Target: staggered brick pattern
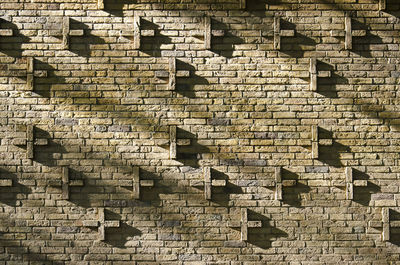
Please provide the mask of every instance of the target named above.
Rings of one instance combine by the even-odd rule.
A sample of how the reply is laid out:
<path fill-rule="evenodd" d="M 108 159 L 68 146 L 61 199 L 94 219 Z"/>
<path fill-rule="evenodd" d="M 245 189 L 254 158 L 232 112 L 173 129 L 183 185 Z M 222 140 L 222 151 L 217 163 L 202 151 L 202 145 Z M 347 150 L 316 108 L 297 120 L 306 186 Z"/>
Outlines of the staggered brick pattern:
<path fill-rule="evenodd" d="M 186 264 L 190 265 L 289 264 L 400 264 L 400 93 L 400 2 L 392 0 L 131 0 L 1 0 L 0 8 L 0 264 Z"/>

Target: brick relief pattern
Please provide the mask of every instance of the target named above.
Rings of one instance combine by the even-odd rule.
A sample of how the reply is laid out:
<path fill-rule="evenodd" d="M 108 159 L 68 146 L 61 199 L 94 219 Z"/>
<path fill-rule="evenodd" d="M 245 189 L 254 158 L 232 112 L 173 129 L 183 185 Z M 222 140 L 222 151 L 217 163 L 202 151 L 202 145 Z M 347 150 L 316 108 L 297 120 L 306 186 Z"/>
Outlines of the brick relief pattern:
<path fill-rule="evenodd" d="M 252 0 L 156 0 L 119 1 L 103 0 L 2 0 L 0 8 L 0 264 L 280 264 L 398 264 L 400 240 L 399 156 L 398 88 L 400 73 L 399 30 L 400 4 L 392 0 L 291 1 L 287 0 L 256 1 Z"/>

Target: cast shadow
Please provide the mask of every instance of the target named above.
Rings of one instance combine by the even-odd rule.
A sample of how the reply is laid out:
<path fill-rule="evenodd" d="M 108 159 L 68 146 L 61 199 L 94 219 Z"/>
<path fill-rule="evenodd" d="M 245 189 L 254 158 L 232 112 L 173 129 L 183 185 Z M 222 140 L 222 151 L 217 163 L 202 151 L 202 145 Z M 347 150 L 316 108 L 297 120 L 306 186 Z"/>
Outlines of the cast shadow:
<path fill-rule="evenodd" d="M 341 153 L 347 152 L 351 152 L 349 147 L 344 145 L 337 142 L 333 138 L 333 132 L 327 130 L 323 128 L 320 127 L 318 128 L 319 132 L 319 140 L 320 142 L 326 139 L 332 141 L 332 145 L 323 145 L 319 144 L 319 158 L 318 160 L 327 164 L 330 166 L 337 167 L 343 167 L 343 165 L 340 158 Z"/>
<path fill-rule="evenodd" d="M 159 181 L 162 179 L 154 173 L 140 168 L 140 180 L 154 180 L 154 187 L 146 187 L 140 186 L 140 199 L 110 199 L 104 200 L 104 206 L 107 207 L 156 207 L 160 206 L 160 200 L 159 195 L 164 189 L 160 188 Z M 133 186 L 120 186 L 121 189 L 126 189 L 130 195 L 133 191 Z M 130 180 L 128 177 L 126 180 Z M 104 189 L 108 189 L 105 186 Z"/>
<path fill-rule="evenodd" d="M 302 199 L 301 194 L 310 192 L 311 189 L 306 185 L 301 182 L 297 174 L 286 169 L 282 168 L 281 175 L 282 173 L 282 181 L 288 180 L 295 181 L 296 185 L 294 186 L 282 187 L 282 198 L 283 198 L 282 202 L 296 208 L 303 208 L 305 207 L 301 205 Z"/>
<path fill-rule="evenodd" d="M 178 60 L 176 61 L 177 65 L 177 71 L 189 71 L 189 77 L 178 77 L 176 80 L 176 92 L 181 95 L 185 97 L 191 98 L 195 98 L 196 96 L 196 86 L 200 85 L 201 86 L 208 85 L 209 83 L 207 79 L 198 75 L 194 74 L 196 72 L 196 68 L 193 66 L 187 63 Z"/>
<path fill-rule="evenodd" d="M 284 53 L 294 58 L 300 58 L 304 57 L 304 53 L 307 51 L 312 51 L 315 49 L 316 41 L 313 39 L 297 32 L 296 29 L 296 25 L 292 23 L 285 20 L 281 19 L 281 30 L 295 30 L 295 37 L 281 37 L 281 47 L 280 52 Z"/>
<path fill-rule="evenodd" d="M 218 204 L 218 205 L 227 207 L 229 206 L 230 198 L 230 194 L 239 194 L 243 193 L 242 189 L 238 186 L 229 181 L 229 177 L 228 175 L 224 173 L 211 168 L 211 172 L 212 180 L 224 180 L 226 184 L 225 186 L 212 186 L 211 191 L 211 199 L 210 201 Z M 204 193 L 204 183 L 201 187 L 197 186 L 195 188 L 200 190 Z"/>
<path fill-rule="evenodd" d="M 0 179 L 11 179 L 12 183 L 12 187 L 0 187 L 0 202 L 12 207 L 20 206 L 19 200 L 24 199 L 26 199 L 28 194 L 32 191 L 29 187 L 20 183 L 19 183 L 17 175 L 14 173 L 8 172 L 7 170 L 3 169 L 0 168 Z"/>
<path fill-rule="evenodd" d="M 76 20 L 70 19 L 70 25 L 71 29 L 76 30 L 83 30 L 84 34 L 83 36 L 78 36 L 70 37 L 70 41 L 69 50 L 79 56 L 89 58 L 87 57 L 96 56 L 94 52 L 99 49 L 108 50 L 109 48 L 104 39 L 101 38 L 92 34 L 91 33 L 92 29 L 89 29 L 88 25 Z"/>
<path fill-rule="evenodd" d="M 27 82 L 28 69 L 27 68 L 28 57 L 15 58 L 14 63 L 0 64 L 0 77 L 6 77 L 10 79 L 10 84 L 16 84 L 17 86 L 21 86 L 25 87 Z M 49 91 L 41 87 L 39 80 L 45 80 L 47 77 L 47 72 L 45 69 L 50 67 L 46 67 L 46 64 L 35 59 L 33 59 L 34 67 L 34 73 L 33 71 L 34 79 L 34 86 L 32 91 L 24 90 L 26 89 L 20 90 L 17 88 L 18 91 L 25 91 L 33 94 L 37 94 L 43 97 L 49 97 Z M 13 82 L 12 79 L 23 80 L 24 84 L 18 81 Z"/>
<path fill-rule="evenodd" d="M 2 36 L 0 39 L 0 51 L 8 56 L 18 58 L 22 56 L 23 48 L 22 50 L 22 45 L 30 41 L 30 38 L 25 36 L 20 33 L 20 31 L 16 25 L 2 18 L 0 18 L 0 29 L 11 29 L 13 32 L 13 36 Z"/>
<path fill-rule="evenodd" d="M 199 163 L 200 158 L 201 160 L 201 156 L 203 153 L 207 153 L 209 152 L 209 148 L 203 145 L 199 144 L 196 135 L 188 131 L 186 131 L 180 128 L 177 128 L 177 140 L 179 143 L 179 139 L 189 139 L 190 141 L 190 145 L 181 146 L 177 145 L 177 161 L 181 162 L 183 165 L 192 167 L 197 168 L 200 166 Z"/>
<path fill-rule="evenodd" d="M 35 140 L 38 139 L 47 139 L 47 145 L 34 145 L 34 156 L 33 160 L 43 165 L 51 167 L 57 166 L 57 157 L 61 157 L 63 153 L 67 153 L 65 147 L 60 144 L 53 141 L 52 138 L 48 132 L 39 128 L 35 126 L 34 129 Z"/>
<path fill-rule="evenodd" d="M 337 98 L 338 96 L 336 86 L 339 85 L 348 84 L 348 80 L 334 73 L 335 69 L 333 66 L 327 63 L 317 60 L 317 91 L 314 92 L 317 93 L 326 97 L 333 98 Z M 330 76 L 323 77 L 319 76 L 318 77 L 318 72 L 322 72 L 322 71 L 326 72 L 330 71 Z M 309 83 L 311 82 L 310 77 L 306 77 L 308 78 L 300 78 L 303 80 L 308 82 Z"/>
<path fill-rule="evenodd" d="M 133 237 L 142 235 L 141 231 L 131 226 L 126 223 L 121 221 L 121 217 L 120 215 L 110 211 L 106 210 L 105 211 L 106 220 L 120 220 L 120 227 L 110 228 L 106 228 L 105 243 L 112 245 L 113 247 L 122 248 L 128 248 L 125 245 L 128 241 L 133 240 Z"/>
<path fill-rule="evenodd" d="M 317 77 L 317 89 L 316 93 L 320 94 L 326 97 L 332 98 L 336 98 L 338 97 L 336 88 L 336 84 L 341 84 L 343 80 L 340 80 L 342 78 L 333 72 L 335 70 L 333 66 L 324 62 L 322 62 L 318 60 L 317 63 L 317 72 L 320 71 L 330 71 L 331 75 L 330 77 Z"/>
<path fill-rule="evenodd" d="M 358 180 L 366 180 L 367 182 L 367 186 L 365 187 L 360 187 L 354 186 L 353 189 L 353 200 L 358 203 L 364 206 L 370 206 L 369 203 L 371 199 L 372 194 L 380 192 L 380 187 L 368 181 L 370 177 L 364 172 L 358 171 L 360 170 L 353 169 L 353 181 Z"/>
<path fill-rule="evenodd" d="M 267 8 L 266 8 L 268 4 L 278 4 L 282 2 L 279 0 L 247 0 L 246 7 L 246 11 L 247 11 L 254 16 L 261 17 L 265 17 L 266 15 Z"/>
<path fill-rule="evenodd" d="M 397 246 L 400 246 L 400 227 L 395 226 L 391 226 L 390 229 L 390 235 L 389 242 Z M 391 222 L 396 221 L 394 222 L 399 222 L 400 218 L 400 212 L 396 211 L 393 209 L 389 209 L 389 221 Z"/>
<path fill-rule="evenodd" d="M 369 58 L 373 57 L 372 52 L 370 48 L 370 45 L 378 44 L 382 44 L 383 43 L 382 39 L 378 36 L 371 33 L 370 28 L 370 27 L 365 24 L 360 22 L 360 21 L 353 19 L 352 20 L 352 30 L 365 30 L 366 32 L 366 36 L 353 36 L 353 47 L 352 52 L 353 52 L 363 57 Z"/>
<path fill-rule="evenodd" d="M 4 241 L 0 241 L 1 246 L 4 242 L 5 248 L 5 252 L 8 254 L 3 256 L 8 258 L 6 259 L 12 263 L 10 264 L 21 264 L 44 265 L 61 265 L 65 263 L 62 261 L 54 261 L 49 258 L 48 255 L 44 254 L 34 253 L 32 252 L 32 248 L 28 246 L 27 247 L 21 246 L 6 246 L 9 244 L 5 239 Z"/>
<path fill-rule="evenodd" d="M 383 12 L 390 14 L 392 16 L 397 17 L 395 18 L 400 18 L 400 2 L 397 0 L 386 0 L 386 8 Z"/>
<path fill-rule="evenodd" d="M 56 69 L 52 66 L 44 62 L 37 60 L 34 61 L 35 67 L 34 90 L 33 92 L 44 98 L 49 98 L 52 96 L 51 91 L 51 87 L 57 84 L 62 84 L 66 83 L 65 77 L 60 76 L 56 76 L 55 74 L 58 70 Z"/>
<path fill-rule="evenodd" d="M 263 227 L 257 228 L 248 228 L 248 243 L 256 246 L 263 249 L 267 249 L 272 247 L 272 242 L 276 240 L 281 237 L 287 237 L 288 235 L 287 233 L 275 227 L 271 226 L 272 220 L 263 215 L 262 215 L 251 210 L 248 210 L 248 217 L 249 221 L 261 221 Z"/>
<path fill-rule="evenodd" d="M 104 0 L 104 11 L 114 16 L 121 17 L 123 17 L 124 13 L 123 14 L 124 9 L 124 5 L 132 4 L 136 4 L 137 2 L 137 0 Z"/>
<path fill-rule="evenodd" d="M 150 21 L 141 18 L 141 29 L 139 30 L 153 30 L 154 32 L 154 36 L 141 36 L 141 46 L 140 50 L 150 56 L 155 57 L 161 57 L 162 55 L 162 45 L 171 44 L 173 40 L 169 37 L 161 34 L 161 30 L 160 26 Z"/>
<path fill-rule="evenodd" d="M 217 37 L 213 37 L 211 51 L 221 56 L 226 58 L 230 58 L 234 57 L 235 47 L 235 45 L 241 44 L 245 43 L 243 39 L 237 36 L 233 35 L 228 25 L 216 20 L 212 20 L 213 25 L 212 23 L 213 30 L 222 30 L 224 31 L 224 35 L 225 36 L 216 38 Z"/>
<path fill-rule="evenodd" d="M 97 206 L 102 206 L 99 203 L 99 199 L 93 199 L 95 195 L 100 194 L 105 194 L 105 188 L 100 186 L 96 185 L 95 180 L 90 180 L 84 173 L 70 168 L 69 173 L 70 179 L 74 179 L 83 180 L 83 187 L 72 187 L 70 186 L 69 190 L 70 194 L 69 201 L 74 204 L 81 207 L 85 208 L 89 208 Z"/>
<path fill-rule="evenodd" d="M 354 7 L 350 4 L 346 4 L 334 3 L 338 0 L 320 0 L 322 4 L 325 4 L 331 9 L 345 11 L 352 11 Z"/>
<path fill-rule="evenodd" d="M 160 177 L 158 177 L 152 172 L 140 168 L 139 170 L 140 180 L 153 180 L 154 182 L 154 186 L 152 187 L 146 187 L 140 186 L 140 198 L 137 200 L 129 200 L 127 201 L 127 205 L 131 206 L 132 204 L 137 205 L 147 205 L 153 201 L 157 201 L 159 198 L 159 189 L 157 183 L 160 179 Z M 131 192 L 133 192 L 133 188 L 131 187 L 122 187 L 126 189 L 127 189 Z M 149 203 L 139 204 L 135 203 L 135 201 L 138 201 L 147 202 Z M 151 205 L 154 206 L 158 206 L 156 205 Z"/>

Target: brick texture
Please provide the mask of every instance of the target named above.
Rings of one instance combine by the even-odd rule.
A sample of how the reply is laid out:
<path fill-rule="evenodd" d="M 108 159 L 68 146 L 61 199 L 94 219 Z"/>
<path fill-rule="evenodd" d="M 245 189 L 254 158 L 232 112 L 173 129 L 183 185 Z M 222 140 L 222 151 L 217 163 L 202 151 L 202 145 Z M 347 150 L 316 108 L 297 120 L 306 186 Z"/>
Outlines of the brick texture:
<path fill-rule="evenodd" d="M 398 104 L 400 77 L 400 2 L 392 0 L 246 0 L 64 0 L 1 0 L 0 5 L 0 264 L 108 264 L 256 265 L 267 264 L 313 265 L 332 264 L 400 264 L 400 110 Z"/>

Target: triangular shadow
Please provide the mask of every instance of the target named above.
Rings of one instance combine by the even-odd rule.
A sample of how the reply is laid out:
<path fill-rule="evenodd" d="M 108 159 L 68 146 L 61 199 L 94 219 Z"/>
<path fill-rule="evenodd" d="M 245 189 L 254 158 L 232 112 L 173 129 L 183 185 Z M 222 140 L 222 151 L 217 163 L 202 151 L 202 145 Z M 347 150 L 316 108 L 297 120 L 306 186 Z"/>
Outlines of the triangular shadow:
<path fill-rule="evenodd" d="M 30 41 L 30 38 L 25 36 L 20 33 L 20 31 L 17 26 L 11 22 L 8 21 L 3 18 L 0 18 L 0 29 L 11 29 L 13 32 L 13 36 L 2 36 L 0 39 L 0 51 L 8 56 L 18 58 L 22 56 L 23 48 L 22 50 L 22 45 Z"/>
<path fill-rule="evenodd" d="M 390 14 L 392 16 L 397 17 L 395 18 L 400 18 L 400 2 L 397 0 L 386 0 L 386 8 L 383 12 Z"/>
<path fill-rule="evenodd" d="M 35 139 L 46 139 L 47 141 L 47 145 L 35 145 L 34 148 L 34 160 L 37 162 L 47 166 L 57 166 L 57 161 L 56 157 L 60 157 L 62 154 L 67 152 L 67 151 L 64 146 L 60 144 L 55 142 L 50 134 L 50 133 L 37 127 L 34 128 L 35 132 Z"/>
<path fill-rule="evenodd" d="M 364 206 L 372 206 L 368 204 L 370 203 L 372 194 L 379 192 L 380 192 L 380 188 L 379 186 L 368 181 L 370 177 L 364 172 L 362 172 L 356 169 L 353 169 L 353 181 L 358 180 L 366 180 L 367 182 L 367 186 L 365 187 L 360 187 L 354 186 L 353 189 L 353 200 L 358 203 Z"/>
<path fill-rule="evenodd" d="M 337 94 L 336 85 L 338 83 L 338 79 L 340 79 L 340 77 L 335 74 L 334 71 L 335 70 L 333 66 L 324 62 L 322 62 L 318 60 L 317 63 L 317 72 L 320 71 L 330 71 L 331 75 L 330 77 L 317 77 L 317 93 L 330 98 L 337 98 Z"/>
<path fill-rule="evenodd" d="M 393 226 L 391 227 L 390 228 L 390 237 L 389 242 L 397 246 L 400 246 L 400 227 Z M 399 222 L 400 220 L 400 212 L 397 211 L 393 209 L 389 209 L 389 220 L 391 221 L 395 221 Z"/>
<path fill-rule="evenodd" d="M 56 76 L 53 74 L 58 70 L 45 62 L 43 62 L 35 59 L 34 63 L 35 65 L 35 70 L 34 89 L 34 93 L 39 95 L 42 97 L 49 98 L 52 96 L 51 93 L 51 86 L 55 85 L 56 84 L 60 84 L 65 83 L 65 79 L 64 77 Z M 43 73 L 37 76 L 36 72 Z"/>
<path fill-rule="evenodd" d="M 186 146 L 178 146 L 177 149 L 177 161 L 182 162 L 185 166 L 189 166 L 197 168 L 199 167 L 199 160 L 201 159 L 201 155 L 204 153 L 208 153 L 209 152 L 209 148 L 205 146 L 198 143 L 197 136 L 194 134 L 181 128 L 177 128 L 177 139 L 190 139 L 190 145 Z"/>
<path fill-rule="evenodd" d="M 230 31 L 230 27 L 228 25 L 216 20 L 212 20 L 213 30 L 222 30 L 224 31 L 224 35 L 225 36 L 216 38 L 215 36 L 212 40 L 212 42 L 211 51 L 214 52 L 220 56 L 227 58 L 231 58 L 234 57 L 235 47 L 235 45 L 240 44 L 244 44 L 244 40 L 240 37 L 236 36 Z"/>
<path fill-rule="evenodd" d="M 124 15 L 124 6 L 127 5 L 131 4 L 135 4 L 139 1 L 135 0 L 104 0 L 104 11 L 115 16 L 119 17 L 123 17 Z"/>
<path fill-rule="evenodd" d="M 141 30 L 153 30 L 154 32 L 154 36 L 141 36 L 141 48 L 140 50 L 150 56 L 155 57 L 159 57 L 163 56 L 162 51 L 162 47 L 160 46 L 167 44 L 171 44 L 173 40 L 169 37 L 161 34 L 161 30 L 160 26 L 150 21 L 141 18 Z"/>
<path fill-rule="evenodd" d="M 281 20 L 281 30 L 295 30 L 295 37 L 281 37 L 281 47 L 280 52 L 288 55 L 294 58 L 300 58 L 304 57 L 304 53 L 307 51 L 312 51 L 315 49 L 316 41 L 313 39 L 297 32 L 296 31 L 296 26 L 295 24 L 282 19 Z"/>
<path fill-rule="evenodd" d="M 98 49 L 104 46 L 103 49 L 108 50 L 109 48 L 104 39 L 101 38 L 92 34 L 92 29 L 90 29 L 88 25 L 77 20 L 71 19 L 70 21 L 71 25 L 71 29 L 79 29 L 84 31 L 84 36 L 79 36 L 70 37 L 70 46 L 69 50 L 79 56 L 87 58 L 96 55 L 91 52 Z"/>
<path fill-rule="evenodd" d="M 104 187 L 100 187 L 96 185 L 95 179 L 91 180 L 83 173 L 74 169 L 69 169 L 70 179 L 78 179 L 83 180 L 83 187 L 70 187 L 70 197 L 69 201 L 74 204 L 84 208 L 88 208 L 98 206 L 103 206 L 102 202 L 99 201 L 102 199 L 93 199 L 97 195 L 106 193 Z"/>
<path fill-rule="evenodd" d="M 133 240 L 133 237 L 142 235 L 141 231 L 129 225 L 125 222 L 121 221 L 121 216 L 111 211 L 105 210 L 106 221 L 107 220 L 120 220 L 120 225 L 119 227 L 111 228 L 107 228 L 106 230 L 105 243 L 112 245 L 113 247 L 122 248 L 127 248 L 126 243 L 131 240 Z"/>
<path fill-rule="evenodd" d="M 282 237 L 286 237 L 289 235 L 284 231 L 279 229 L 271 225 L 275 222 L 265 216 L 251 210 L 248 210 L 248 217 L 249 221 L 261 221 L 263 227 L 257 228 L 248 228 L 248 243 L 256 246 L 263 249 L 267 249 L 272 247 L 272 242 Z"/>
<path fill-rule="evenodd" d="M 254 16 L 260 17 L 264 17 L 266 16 L 267 6 L 268 4 L 272 4 L 272 2 L 276 3 L 277 4 L 281 2 L 281 0 L 247 0 L 246 7 L 246 11 L 247 11 Z"/>
<path fill-rule="evenodd" d="M 299 181 L 299 175 L 286 169 L 282 168 L 281 175 L 282 173 L 282 179 L 283 181 L 288 180 L 292 180 L 296 181 L 296 185 L 287 187 L 283 186 L 282 191 L 283 203 L 287 204 L 293 207 L 300 208 L 304 208 L 301 203 L 302 199 L 301 194 L 310 192 L 311 188 Z"/>
<path fill-rule="evenodd" d="M 20 204 L 19 200 L 27 197 L 27 194 L 31 193 L 32 189 L 29 187 L 20 183 L 19 181 L 16 173 L 12 173 L 4 169 L 0 169 L 0 180 L 5 179 L 9 179 L 13 182 L 11 187 L 0 187 L 0 202 L 12 207 L 20 206 Z"/>
<path fill-rule="evenodd" d="M 370 27 L 363 23 L 362 23 L 358 20 L 352 19 L 352 30 L 365 30 L 367 35 L 358 37 L 359 36 L 353 36 L 353 47 L 352 52 L 353 52 L 363 57 L 369 58 L 373 57 L 372 52 L 374 52 L 370 49 L 370 45 L 378 44 L 382 44 L 383 43 L 382 39 L 378 36 L 371 33 L 370 28 Z"/>
<path fill-rule="evenodd" d="M 196 68 L 193 66 L 187 63 L 177 60 L 177 70 L 188 71 L 190 72 L 189 77 L 181 77 L 177 78 L 176 85 L 176 92 L 181 95 L 185 97 L 194 98 L 196 97 L 195 88 L 198 85 L 202 86 L 210 84 L 206 78 L 199 76 L 195 74 Z"/>
<path fill-rule="evenodd" d="M 354 9 L 354 5 L 345 3 L 344 4 L 336 3 L 336 0 L 320 0 L 321 4 L 323 4 L 327 5 L 327 6 L 323 8 L 327 8 L 335 10 L 348 11 L 352 11 Z"/>
<path fill-rule="evenodd" d="M 336 167 L 343 167 L 343 165 L 340 158 L 342 153 L 346 152 L 350 152 L 350 148 L 349 147 L 344 145 L 337 142 L 333 138 L 333 132 L 327 130 L 323 128 L 320 127 L 318 128 L 319 132 L 319 137 L 320 141 L 325 139 L 332 140 L 332 145 L 326 146 L 320 144 L 319 147 L 319 160 L 331 166 Z"/>

